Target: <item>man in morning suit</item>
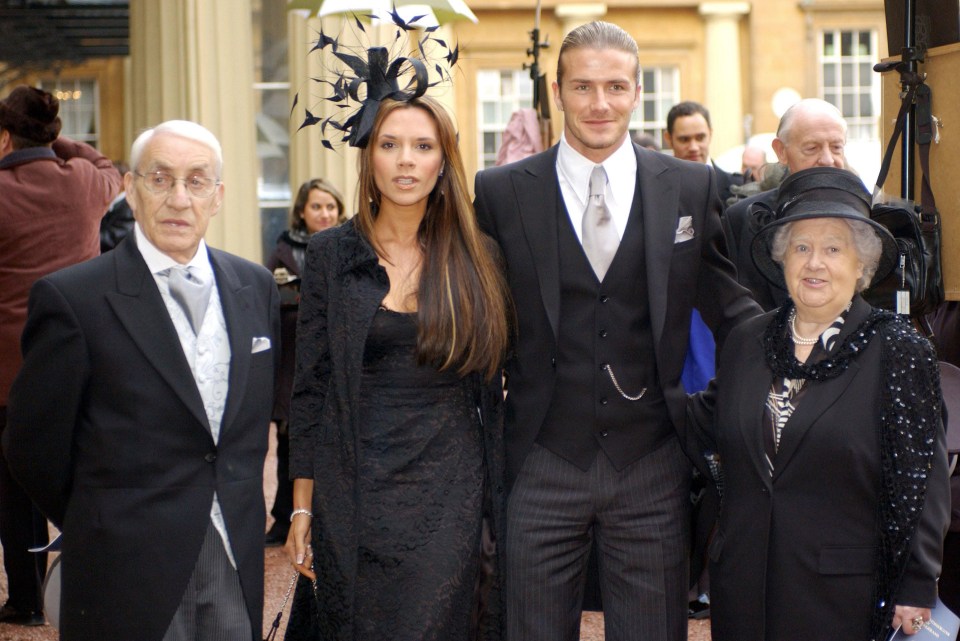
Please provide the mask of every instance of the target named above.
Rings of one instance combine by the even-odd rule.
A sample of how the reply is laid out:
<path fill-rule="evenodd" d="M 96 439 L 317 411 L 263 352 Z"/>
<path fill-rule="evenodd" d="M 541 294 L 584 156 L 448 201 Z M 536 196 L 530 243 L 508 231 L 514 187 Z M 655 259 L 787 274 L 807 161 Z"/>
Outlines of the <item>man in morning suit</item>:
<path fill-rule="evenodd" d="M 640 99 L 638 50 L 634 39 L 616 25 L 596 21 L 573 30 L 563 41 L 553 93 L 557 108 L 564 113 L 564 133 L 558 146 L 516 163 L 483 171 L 476 177 L 476 211 L 484 229 L 500 244 L 516 305 L 517 339 L 506 367 L 507 391 L 505 410 L 509 491 L 505 553 L 508 638 L 512 641 L 576 641 L 578 634 L 587 557 L 594 538 L 597 542 L 607 638 L 613 641 L 686 639 L 690 461 L 684 453 L 686 395 L 680 382 L 692 309 L 695 304 L 721 341 L 736 322 L 758 312 L 747 292 L 736 284 L 732 266 L 724 257 L 714 173 L 709 167 L 682 161 L 635 146 L 628 137 L 628 122 Z"/>
<path fill-rule="evenodd" d="M 221 145 L 210 131 L 190 121 L 168 121 L 139 135 L 130 152 L 132 170 L 123 181 L 136 221 L 134 232 L 109 253 L 41 279 L 32 288 L 23 340 L 24 364 L 10 394 L 8 427 L 2 442 L 12 471 L 43 512 L 63 531 L 60 629 L 62 641 L 248 641 L 261 638 L 264 560 L 262 535 L 265 518 L 262 478 L 278 350 L 279 300 L 272 276 L 263 267 L 207 246 L 202 238 L 223 200 Z"/>

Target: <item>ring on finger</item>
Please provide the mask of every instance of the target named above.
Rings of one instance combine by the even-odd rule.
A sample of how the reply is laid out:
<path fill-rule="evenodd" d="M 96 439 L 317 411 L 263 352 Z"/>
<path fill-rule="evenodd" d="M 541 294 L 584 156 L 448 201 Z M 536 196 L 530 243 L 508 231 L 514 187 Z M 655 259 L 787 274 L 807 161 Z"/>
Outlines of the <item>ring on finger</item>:
<path fill-rule="evenodd" d="M 913 627 L 915 631 L 919 631 L 920 629 L 924 627 L 925 623 L 924 619 L 920 616 L 914 617 L 911 621 Z"/>

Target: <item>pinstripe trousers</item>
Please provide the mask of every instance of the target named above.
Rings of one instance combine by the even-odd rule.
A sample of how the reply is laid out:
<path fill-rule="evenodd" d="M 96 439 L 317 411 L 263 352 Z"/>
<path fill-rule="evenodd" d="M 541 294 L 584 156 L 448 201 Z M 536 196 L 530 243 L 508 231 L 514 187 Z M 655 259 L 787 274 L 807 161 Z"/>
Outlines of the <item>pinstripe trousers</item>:
<path fill-rule="evenodd" d="M 687 591 L 689 532 L 689 493 L 691 465 L 675 438 L 618 472 L 601 450 L 585 472 L 536 443 L 525 460 L 508 499 L 506 546 L 507 641 L 578 641 L 588 555 L 594 538 L 597 544 L 606 641 L 679 641 L 687 638 Z"/>
<path fill-rule="evenodd" d="M 254 637 L 237 570 L 233 568 L 226 553 L 222 538 L 210 520 L 196 564 L 178 608 L 162 641 L 253 641 Z M 258 638 L 262 631 L 257 631 Z"/>

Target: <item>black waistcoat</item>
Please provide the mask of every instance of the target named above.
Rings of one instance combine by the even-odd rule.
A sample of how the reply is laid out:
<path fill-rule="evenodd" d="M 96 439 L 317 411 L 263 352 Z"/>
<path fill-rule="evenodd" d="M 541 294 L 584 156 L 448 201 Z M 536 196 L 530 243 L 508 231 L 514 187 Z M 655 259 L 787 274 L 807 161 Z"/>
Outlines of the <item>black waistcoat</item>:
<path fill-rule="evenodd" d="M 600 448 L 604 451 L 616 468 L 620 469 L 656 448 L 674 433 L 657 377 L 649 310 L 648 281 L 645 267 L 640 193 L 637 189 L 626 229 L 615 257 L 602 283 L 597 278 L 572 227 L 561 196 L 559 202 L 560 304 L 556 386 L 551 404 L 537 438 L 538 443 L 582 469 L 588 469 Z M 633 397 L 646 388 L 641 400 L 629 401 L 615 388 L 607 368 L 608 364 L 624 393 Z"/>

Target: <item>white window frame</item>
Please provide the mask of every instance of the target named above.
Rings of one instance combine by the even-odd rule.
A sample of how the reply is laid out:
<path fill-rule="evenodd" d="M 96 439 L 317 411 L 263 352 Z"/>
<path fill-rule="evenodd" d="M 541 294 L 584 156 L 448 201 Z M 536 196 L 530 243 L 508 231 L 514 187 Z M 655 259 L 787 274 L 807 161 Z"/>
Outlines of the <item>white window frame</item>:
<path fill-rule="evenodd" d="M 641 132 L 650 134 L 656 140 L 658 145 L 663 146 L 663 134 L 667 126 L 666 121 L 669 110 L 680 101 L 680 70 L 678 65 L 642 66 L 641 81 L 641 102 L 637 109 L 633 112 L 629 126 L 631 133 Z M 645 119 L 645 106 L 645 104 L 653 103 L 653 119 Z M 664 78 L 669 78 L 670 89 L 664 89 Z"/>
<path fill-rule="evenodd" d="M 477 72 L 477 138 L 478 168 L 483 169 L 496 164 L 497 154 L 502 142 L 502 135 L 512 114 L 519 109 L 532 107 L 533 85 L 529 71 L 512 69 L 482 69 Z M 493 152 L 485 151 L 484 143 L 486 134 L 493 134 L 495 142 Z M 487 120 L 485 108 L 489 104 L 495 112 L 492 119 Z"/>
<path fill-rule="evenodd" d="M 99 146 L 101 134 L 99 84 L 95 78 L 80 78 L 40 80 L 39 87 L 53 95 L 59 100 L 59 115 L 62 125 L 61 134 L 78 141 L 84 142 L 95 148 Z M 89 115 L 93 131 L 81 131 L 81 123 L 86 122 Z M 88 110 L 93 110 L 90 115 Z"/>
<path fill-rule="evenodd" d="M 871 70 L 878 61 L 879 39 L 877 28 L 862 28 L 824 29 L 820 31 L 817 50 L 817 61 L 819 96 L 837 106 L 843 113 L 848 125 L 848 141 L 873 141 L 879 139 L 881 94 L 881 84 L 879 75 Z M 852 34 L 853 41 L 850 55 L 842 56 L 842 39 L 844 34 Z M 860 52 L 860 39 L 863 34 L 869 34 L 869 52 Z M 831 34 L 835 44 L 832 52 L 826 52 L 826 36 Z M 828 86 L 826 78 L 828 65 L 834 68 L 833 83 Z M 863 100 L 868 100 L 871 115 L 861 115 Z M 844 65 L 850 65 L 851 77 L 845 79 L 843 75 Z"/>

